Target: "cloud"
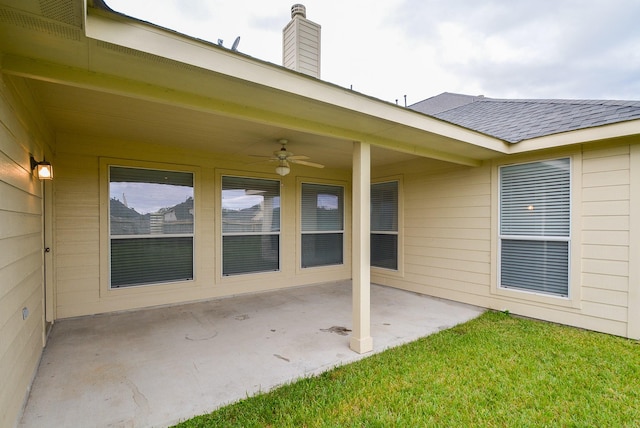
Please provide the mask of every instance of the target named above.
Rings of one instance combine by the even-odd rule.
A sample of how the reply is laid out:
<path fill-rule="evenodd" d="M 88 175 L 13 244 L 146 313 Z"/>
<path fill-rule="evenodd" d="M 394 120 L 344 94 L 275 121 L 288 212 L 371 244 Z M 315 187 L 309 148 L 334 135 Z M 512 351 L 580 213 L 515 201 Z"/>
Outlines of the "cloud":
<path fill-rule="evenodd" d="M 403 96 L 407 95 L 410 103 L 447 91 L 498 97 L 543 98 L 603 98 L 640 99 L 640 25 L 636 25 L 640 12 L 640 3 L 636 0 L 573 0 L 551 1 L 529 0 L 349 0 L 304 0 L 308 18 L 322 25 L 322 79 L 391 102 L 403 103 Z M 291 0 L 247 0 L 232 2 L 199 0 L 187 2 L 175 0 L 107 0 L 115 9 L 214 43 L 221 38 L 228 48 L 237 36 L 241 36 L 240 52 L 277 64 L 281 63 L 282 29 L 290 21 Z"/>
<path fill-rule="evenodd" d="M 445 2 L 431 0 L 421 2 L 405 1 L 395 18 L 395 22 L 404 22 L 403 30 L 407 38 L 421 38 L 437 47 L 433 61 L 457 77 L 457 87 L 443 90 L 468 92 L 470 88 L 478 89 L 490 96 L 555 97 L 573 97 L 623 95 L 640 95 L 637 91 L 626 93 L 636 87 L 631 74 L 639 70 L 638 52 L 640 29 L 633 21 L 640 15 L 640 3 L 627 0 L 614 0 L 609 2 L 587 1 L 540 2 L 534 1 L 490 1 L 479 2 L 468 0 Z M 625 82 L 623 87 L 611 87 L 621 81 Z M 616 71 L 612 66 L 615 62 L 621 65 Z M 626 56 L 631 61 L 619 61 Z M 621 73 L 624 77 L 618 80 Z"/>
<path fill-rule="evenodd" d="M 182 18 L 192 21 L 200 22 L 205 21 L 209 21 L 213 15 L 211 8 L 211 2 L 204 0 L 191 0 L 188 2 L 174 3 L 170 3 L 169 6 L 176 7 L 179 14 L 179 19 Z"/>

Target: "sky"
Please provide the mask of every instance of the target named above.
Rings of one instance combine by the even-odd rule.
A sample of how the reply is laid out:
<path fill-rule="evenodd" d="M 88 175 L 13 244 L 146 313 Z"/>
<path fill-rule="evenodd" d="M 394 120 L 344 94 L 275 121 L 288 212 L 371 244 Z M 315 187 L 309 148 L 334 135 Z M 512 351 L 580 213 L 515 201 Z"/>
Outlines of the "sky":
<path fill-rule="evenodd" d="M 321 25 L 321 79 L 388 102 L 409 105 L 444 92 L 450 92 L 499 98 L 563 98 L 640 100 L 640 0 L 300 0 L 306 7 L 308 19 Z M 223 45 L 229 48 L 240 35 L 239 51 L 261 60 L 282 65 L 282 30 L 291 19 L 290 8 L 296 1 L 286 0 L 105 0 L 111 9 L 213 43 L 223 40 Z"/>

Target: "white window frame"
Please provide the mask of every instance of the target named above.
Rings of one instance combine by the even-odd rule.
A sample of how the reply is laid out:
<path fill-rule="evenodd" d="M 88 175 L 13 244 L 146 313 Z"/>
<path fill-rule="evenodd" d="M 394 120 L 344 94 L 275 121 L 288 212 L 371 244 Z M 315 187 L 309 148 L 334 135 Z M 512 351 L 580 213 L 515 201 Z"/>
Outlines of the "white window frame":
<path fill-rule="evenodd" d="M 298 205 L 299 219 L 299 245 L 300 251 L 298 259 L 298 269 L 305 271 L 312 269 L 329 269 L 338 267 L 341 268 L 345 266 L 347 257 L 346 251 L 347 247 L 346 242 L 347 198 L 347 190 L 345 184 L 332 182 L 309 180 L 303 180 L 299 182 L 299 196 L 300 200 Z M 315 185 L 335 187 L 342 189 L 342 230 L 336 230 L 308 231 L 303 230 L 303 217 L 304 213 L 302 209 L 303 199 L 303 189 L 305 185 Z M 303 247 L 302 240 L 304 235 L 319 235 L 322 234 L 342 234 L 342 259 L 341 263 L 337 263 L 306 267 L 302 266 L 303 256 Z"/>
<path fill-rule="evenodd" d="M 109 288 L 114 289 L 147 286 L 151 286 L 188 281 L 193 281 L 195 278 L 195 225 L 196 221 L 195 217 L 195 205 L 194 206 L 192 231 L 189 233 L 175 233 L 165 234 L 161 233 L 135 234 L 128 234 L 112 235 L 111 206 L 111 193 L 109 189 L 109 203 L 107 209 L 109 213 L 109 259 L 110 257 L 109 268 L 110 273 L 109 280 Z M 190 278 L 161 280 L 156 282 L 151 282 L 133 283 L 120 286 L 114 286 L 112 276 L 112 255 L 114 241 L 122 241 L 143 239 L 146 240 L 164 239 L 162 238 L 191 238 L 191 254 L 192 262 Z M 186 174 L 190 174 L 192 178 L 192 191 L 194 194 L 193 199 L 195 204 L 195 174 L 190 171 L 171 170 L 164 168 L 144 168 L 132 166 L 126 166 L 115 164 L 108 165 L 108 177 L 109 187 L 111 184 L 111 176 L 112 168 L 117 168 L 141 170 L 145 170 L 159 172 L 173 172 Z"/>
<path fill-rule="evenodd" d="M 196 220 L 201 210 L 201 181 L 200 167 L 188 165 L 118 158 L 100 157 L 100 219 L 99 223 L 100 237 L 100 259 L 99 296 L 103 298 L 125 298 L 142 294 L 173 293 L 183 294 L 185 290 L 197 287 L 202 273 L 200 269 L 202 265 L 198 262 L 198 255 L 202 253 L 201 242 L 198 238 L 201 233 L 201 222 Z M 125 287 L 111 288 L 111 282 L 110 249 L 111 245 L 109 200 L 110 196 L 110 179 L 109 174 L 111 166 L 193 173 L 194 220 L 193 239 L 193 279 L 153 283 Z"/>
<path fill-rule="evenodd" d="M 509 309 L 509 301 L 528 301 L 553 306 L 559 306 L 571 308 L 579 308 L 581 289 L 579 285 L 580 269 L 579 249 L 581 244 L 580 235 L 581 224 L 579 214 L 579 209 L 582 200 L 581 195 L 582 155 L 573 151 L 566 150 L 558 153 L 554 157 L 544 158 L 527 155 L 517 156 L 518 161 L 512 162 L 499 161 L 493 162 L 492 173 L 492 195 L 491 200 L 492 210 L 495 214 L 491 223 L 492 261 L 490 289 L 491 294 L 507 298 L 502 304 L 495 302 L 503 309 Z M 564 297 L 518 289 L 500 287 L 499 273 L 501 269 L 500 236 L 500 167 L 522 163 L 527 163 L 558 159 L 570 158 L 570 224 L 568 292 L 568 296 Z"/>
<path fill-rule="evenodd" d="M 219 268 L 220 276 L 224 279 L 241 278 L 245 278 L 252 275 L 259 275 L 279 273 L 282 272 L 282 260 L 283 236 L 282 232 L 283 214 L 283 207 L 282 182 L 272 177 L 267 177 L 259 175 L 250 175 L 220 172 L 218 176 L 220 181 L 218 192 L 220 224 L 219 228 L 220 236 L 219 240 L 220 244 L 220 261 Z M 223 209 L 222 198 L 222 193 L 224 190 L 223 182 L 225 177 L 230 177 L 242 179 L 270 181 L 277 182 L 280 189 L 279 193 L 280 203 L 279 231 L 275 231 L 259 233 L 249 232 L 224 232 L 224 228 L 222 222 Z M 248 272 L 227 274 L 224 273 L 224 236 L 278 236 L 278 270 L 265 270 Z"/>
<path fill-rule="evenodd" d="M 378 234 L 394 235 L 396 236 L 396 269 L 394 269 L 371 265 L 372 270 L 378 270 L 382 273 L 401 273 L 402 269 L 402 263 L 401 252 L 402 247 L 401 243 L 402 217 L 401 205 L 402 183 L 401 178 L 385 178 L 387 179 L 377 180 L 371 182 L 371 190 L 376 185 L 395 182 L 397 185 L 397 201 L 396 199 L 397 220 L 396 231 L 378 231 L 371 228 L 370 235 Z M 370 215 L 373 217 L 374 213 L 372 207 Z"/>

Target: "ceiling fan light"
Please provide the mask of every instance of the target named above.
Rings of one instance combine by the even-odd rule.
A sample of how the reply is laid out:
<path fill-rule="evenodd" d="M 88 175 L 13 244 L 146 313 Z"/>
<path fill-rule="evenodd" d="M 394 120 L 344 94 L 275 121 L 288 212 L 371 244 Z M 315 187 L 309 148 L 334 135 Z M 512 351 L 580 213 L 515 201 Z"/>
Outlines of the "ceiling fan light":
<path fill-rule="evenodd" d="M 281 165 L 283 164 L 276 166 L 276 173 L 281 176 L 283 177 L 291 172 L 291 168 L 290 168 L 286 165 Z"/>

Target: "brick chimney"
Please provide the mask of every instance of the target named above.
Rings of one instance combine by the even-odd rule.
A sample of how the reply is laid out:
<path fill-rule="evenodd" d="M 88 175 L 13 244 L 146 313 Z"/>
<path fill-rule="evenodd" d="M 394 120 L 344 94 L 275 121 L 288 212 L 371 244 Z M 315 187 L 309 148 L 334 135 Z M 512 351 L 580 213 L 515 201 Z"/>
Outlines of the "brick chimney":
<path fill-rule="evenodd" d="M 307 19 L 305 6 L 301 4 L 294 4 L 291 8 L 291 20 L 283 30 L 283 66 L 319 79 L 320 77 L 320 58 L 321 26 Z"/>

